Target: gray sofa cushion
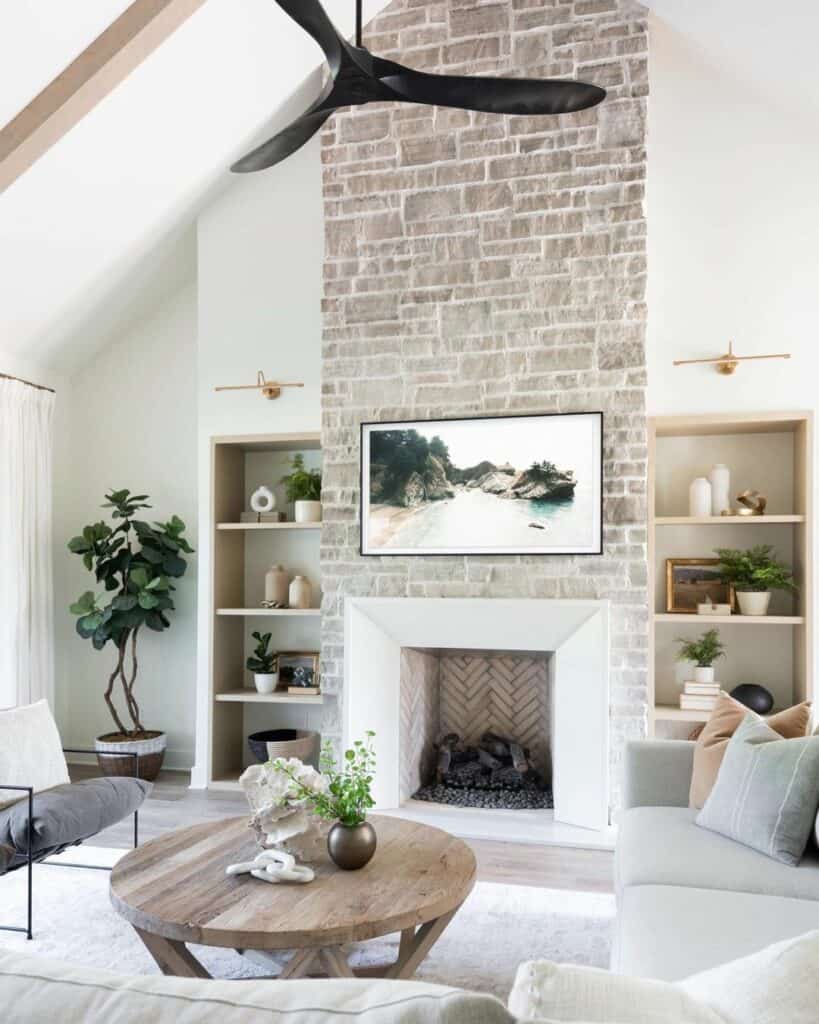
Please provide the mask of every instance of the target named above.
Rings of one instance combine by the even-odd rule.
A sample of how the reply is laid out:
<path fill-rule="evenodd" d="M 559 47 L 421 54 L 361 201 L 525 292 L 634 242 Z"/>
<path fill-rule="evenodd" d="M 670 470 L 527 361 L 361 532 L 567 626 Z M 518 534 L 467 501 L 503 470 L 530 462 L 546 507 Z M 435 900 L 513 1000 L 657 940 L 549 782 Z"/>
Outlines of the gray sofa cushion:
<path fill-rule="evenodd" d="M 610 967 L 617 973 L 668 981 L 678 981 L 693 974 L 756 952 L 772 944 L 819 928 L 819 902 L 753 894 L 671 886 L 644 885 L 629 888 L 620 896 L 617 934 Z"/>
<path fill-rule="evenodd" d="M 620 819 L 615 864 L 615 875 L 619 897 L 627 886 L 663 885 L 726 890 L 819 900 L 819 853 L 813 847 L 809 848 L 799 865 L 792 867 L 762 856 L 752 849 L 695 825 L 696 809 L 672 807 L 637 807 L 624 812 Z"/>
<path fill-rule="evenodd" d="M 33 849 L 36 857 L 40 859 L 90 837 L 125 818 L 138 809 L 152 788 L 151 784 L 140 779 L 117 777 L 104 777 L 58 786 L 34 795 L 33 833 Z M 0 811 L 0 851 L 5 847 L 13 849 L 13 855 L 5 866 L 5 871 L 21 866 L 26 860 L 28 825 L 28 800 L 24 799 Z M 0 869 L 4 858 L 0 852 Z"/>

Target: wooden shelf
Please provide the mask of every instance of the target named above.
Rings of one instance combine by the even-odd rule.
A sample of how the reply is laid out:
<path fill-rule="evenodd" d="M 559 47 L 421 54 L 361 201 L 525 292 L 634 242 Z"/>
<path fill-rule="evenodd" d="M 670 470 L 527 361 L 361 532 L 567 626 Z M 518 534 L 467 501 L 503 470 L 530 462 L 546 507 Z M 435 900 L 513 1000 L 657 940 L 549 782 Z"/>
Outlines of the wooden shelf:
<path fill-rule="evenodd" d="M 271 616 L 300 617 L 320 616 L 321 612 L 320 608 L 302 609 L 284 609 L 278 608 L 274 609 L 260 608 L 218 608 L 215 613 L 220 616 L 239 616 L 250 617 L 263 616 L 267 617 Z"/>
<path fill-rule="evenodd" d="M 679 706 L 671 705 L 656 705 L 654 709 L 654 716 L 655 720 L 669 721 L 676 721 L 697 723 L 707 721 L 711 713 L 710 711 L 690 710 L 683 710 Z"/>
<path fill-rule="evenodd" d="M 804 624 L 805 620 L 803 616 L 784 616 L 768 615 L 764 616 L 730 615 L 704 615 L 681 613 L 654 613 L 655 622 L 660 623 L 667 622 L 672 623 L 725 624 L 774 626 L 779 625 L 799 625 Z"/>
<path fill-rule="evenodd" d="M 216 524 L 218 530 L 247 530 L 251 531 L 260 530 L 321 530 L 322 522 L 308 522 L 304 523 L 290 522 L 272 522 L 250 523 L 223 522 Z"/>
<path fill-rule="evenodd" d="M 304 695 L 290 694 L 286 692 L 276 692 L 264 694 L 246 687 L 242 687 L 213 695 L 216 702 L 231 702 L 276 704 L 321 705 L 323 701 L 323 695 Z"/>
<path fill-rule="evenodd" d="M 799 524 L 805 522 L 805 517 L 801 515 L 765 515 L 761 516 L 711 516 L 703 517 L 681 516 L 658 516 L 653 520 L 656 526 L 685 526 L 706 525 L 710 526 L 741 525 Z"/>

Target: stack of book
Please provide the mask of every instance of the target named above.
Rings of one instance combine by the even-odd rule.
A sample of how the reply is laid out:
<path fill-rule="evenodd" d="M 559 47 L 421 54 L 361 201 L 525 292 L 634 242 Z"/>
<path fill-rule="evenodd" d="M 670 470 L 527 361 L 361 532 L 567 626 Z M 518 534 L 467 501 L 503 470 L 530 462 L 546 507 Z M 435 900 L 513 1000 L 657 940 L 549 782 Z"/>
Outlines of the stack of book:
<path fill-rule="evenodd" d="M 713 711 L 722 687 L 719 682 L 709 683 L 699 683 L 692 681 L 686 681 L 680 696 L 680 706 L 681 710 L 698 711 Z"/>

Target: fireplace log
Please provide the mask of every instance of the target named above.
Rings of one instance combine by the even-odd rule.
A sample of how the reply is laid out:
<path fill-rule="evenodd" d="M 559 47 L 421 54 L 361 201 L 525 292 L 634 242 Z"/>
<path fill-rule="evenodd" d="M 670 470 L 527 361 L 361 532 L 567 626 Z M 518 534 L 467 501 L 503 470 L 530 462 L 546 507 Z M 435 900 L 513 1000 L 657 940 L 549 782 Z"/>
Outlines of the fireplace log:
<path fill-rule="evenodd" d="M 478 747 L 478 757 L 481 764 L 493 772 L 503 767 L 503 762 L 484 749 Z"/>
<path fill-rule="evenodd" d="M 509 752 L 512 759 L 512 764 L 515 770 L 522 776 L 526 774 L 530 769 L 531 765 L 523 749 L 519 744 L 513 742 L 509 744 Z"/>

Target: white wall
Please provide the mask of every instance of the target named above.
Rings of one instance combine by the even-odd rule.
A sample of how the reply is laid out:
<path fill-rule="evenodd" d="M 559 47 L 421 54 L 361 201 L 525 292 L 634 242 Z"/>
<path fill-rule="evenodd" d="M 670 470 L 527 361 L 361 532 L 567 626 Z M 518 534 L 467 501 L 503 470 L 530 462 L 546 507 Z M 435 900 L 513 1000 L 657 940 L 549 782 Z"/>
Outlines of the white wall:
<path fill-rule="evenodd" d="M 86 589 L 95 589 L 93 577 L 86 573 L 79 558 L 66 550 L 65 543 L 87 523 L 103 519 L 103 493 L 109 488 L 125 487 L 153 497 L 145 518 L 165 519 L 176 513 L 186 522 L 191 544 L 197 549 L 196 406 L 196 288 L 192 282 L 143 318 L 74 374 L 63 397 L 68 411 L 70 465 L 56 489 L 61 497 L 55 530 L 58 713 L 64 742 L 87 747 L 96 735 L 114 729 L 101 695 L 115 660 L 112 646 L 99 653 L 74 633 L 75 620 L 66 606 Z M 196 661 L 196 628 L 197 554 L 190 559 L 187 573 L 178 583 L 171 629 L 159 635 L 148 630 L 140 632 L 137 695 L 146 728 L 159 728 L 168 732 L 168 767 L 189 767 L 193 762 Z"/>
<path fill-rule="evenodd" d="M 202 743 L 192 784 L 203 786 L 208 718 L 207 690 L 210 628 L 209 602 L 210 552 L 205 540 L 210 532 L 210 441 L 218 435 L 315 431 L 320 430 L 320 378 L 323 221 L 319 137 L 268 172 L 240 177 L 203 213 L 198 222 L 198 294 L 199 298 L 198 401 L 199 527 L 203 542 L 199 560 L 199 700 L 197 706 L 197 734 Z M 268 401 L 257 392 L 214 392 L 214 385 L 252 383 L 260 369 L 270 378 L 305 382 L 304 389 L 285 389 L 280 400 Z"/>

